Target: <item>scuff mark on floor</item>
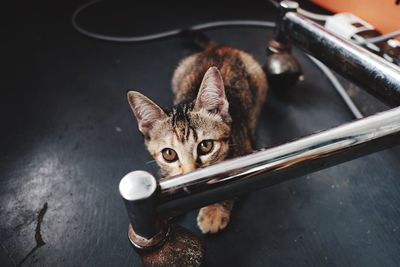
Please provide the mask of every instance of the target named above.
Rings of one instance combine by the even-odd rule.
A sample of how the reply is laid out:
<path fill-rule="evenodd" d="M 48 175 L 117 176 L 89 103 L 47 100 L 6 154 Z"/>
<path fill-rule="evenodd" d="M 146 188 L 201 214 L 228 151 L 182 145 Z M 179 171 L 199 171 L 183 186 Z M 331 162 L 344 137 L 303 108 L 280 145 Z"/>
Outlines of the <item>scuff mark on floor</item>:
<path fill-rule="evenodd" d="M 23 263 L 39 248 L 46 244 L 44 241 L 42 237 L 41 230 L 41 225 L 45 214 L 48 208 L 48 203 L 46 202 L 43 206 L 41 210 L 39 212 L 37 218 L 37 222 L 35 232 L 35 237 L 36 245 L 19 263 L 15 266 L 19 267 L 22 266 Z"/>

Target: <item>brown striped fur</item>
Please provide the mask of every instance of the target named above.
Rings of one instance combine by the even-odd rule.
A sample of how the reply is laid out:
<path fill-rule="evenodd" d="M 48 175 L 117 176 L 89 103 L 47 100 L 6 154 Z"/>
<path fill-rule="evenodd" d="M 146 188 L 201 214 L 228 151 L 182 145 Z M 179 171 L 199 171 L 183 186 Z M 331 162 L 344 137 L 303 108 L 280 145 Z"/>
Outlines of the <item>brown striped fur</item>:
<path fill-rule="evenodd" d="M 232 122 L 233 131 L 231 137 L 234 145 L 237 146 L 231 156 L 238 156 L 252 152 L 251 141 L 254 136 L 255 131 L 260 110 L 265 100 L 266 94 L 266 80 L 265 75 L 260 65 L 249 54 L 237 49 L 225 46 L 212 46 L 204 51 L 193 55 L 186 58 L 180 63 L 173 76 L 172 83 L 172 87 L 175 97 L 174 103 L 177 104 L 195 99 L 200 84 L 207 69 L 215 65 L 219 70 L 223 79 L 226 93 L 230 107 L 229 112 L 232 118 Z"/>
<path fill-rule="evenodd" d="M 139 128 L 145 137 L 147 148 L 158 164 L 164 179 L 173 176 L 189 172 L 199 167 L 207 166 L 221 161 L 227 158 L 248 154 L 253 150 L 252 143 L 260 111 L 265 99 L 267 86 L 264 72 L 258 63 L 248 54 L 240 50 L 226 46 L 212 45 L 203 51 L 183 59 L 175 71 L 172 81 L 172 89 L 175 96 L 174 102 L 175 106 L 169 110 L 163 110 L 150 100 L 136 91 L 129 91 L 128 98 L 135 115 L 139 123 Z M 233 202 L 229 200 L 202 208 L 197 219 L 199 226 L 203 233 L 214 233 L 225 227 L 229 220 Z M 213 140 L 214 145 L 213 149 L 209 154 L 200 156 L 196 154 L 198 144 L 203 140 Z M 174 162 L 166 162 L 163 158 L 161 151 L 167 147 L 175 150 L 179 159 Z"/>

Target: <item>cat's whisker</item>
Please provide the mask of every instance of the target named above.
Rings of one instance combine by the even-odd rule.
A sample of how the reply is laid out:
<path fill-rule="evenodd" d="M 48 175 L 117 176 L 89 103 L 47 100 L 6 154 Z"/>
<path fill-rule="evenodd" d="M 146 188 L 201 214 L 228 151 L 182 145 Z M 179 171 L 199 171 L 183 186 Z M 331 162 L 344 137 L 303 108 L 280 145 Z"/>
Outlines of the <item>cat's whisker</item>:
<path fill-rule="evenodd" d="M 151 161 L 147 161 L 146 164 L 152 164 L 156 162 L 156 160 L 149 160 Z"/>

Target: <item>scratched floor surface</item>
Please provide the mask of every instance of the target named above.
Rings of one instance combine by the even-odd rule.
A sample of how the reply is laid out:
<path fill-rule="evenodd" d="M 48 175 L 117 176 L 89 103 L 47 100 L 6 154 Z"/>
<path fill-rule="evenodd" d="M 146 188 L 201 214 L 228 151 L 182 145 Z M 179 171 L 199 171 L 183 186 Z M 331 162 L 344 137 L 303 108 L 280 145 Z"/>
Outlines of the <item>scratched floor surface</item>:
<path fill-rule="evenodd" d="M 128 220 L 117 189 L 120 178 L 129 171 L 141 169 L 156 173 L 156 168 L 146 151 L 127 103 L 125 94 L 127 89 L 138 89 L 165 107 L 171 103 L 170 78 L 179 60 L 192 51 L 182 40 L 175 38 L 152 43 L 132 45 L 107 43 L 83 37 L 71 28 L 69 18 L 73 10 L 85 1 L 41 1 L 37 3 L 16 3 L 3 9 L 7 20 L 0 45 L 2 54 L 0 157 L 0 266 L 140 266 L 139 259 L 130 246 L 126 237 Z M 393 148 L 251 194 L 237 204 L 230 226 L 223 233 L 213 236 L 202 236 L 207 248 L 206 266 L 400 266 L 400 149 Z M 352 120 L 351 115 L 328 82 L 300 51 L 295 51 L 304 69 L 305 79 L 285 97 L 270 95 L 263 110 L 257 137 L 257 147 L 271 146 Z M 84 13 L 80 22 L 91 29 L 114 34 L 144 34 L 218 19 L 275 19 L 275 12 L 271 5 L 260 0 L 236 6 L 231 3 L 223 5 L 195 2 L 185 5 L 166 5 L 156 8 L 156 1 L 147 1 L 146 5 L 131 1 L 125 4 L 118 1 L 105 2 Z M 206 31 L 212 39 L 249 51 L 263 64 L 266 41 L 272 37 L 272 31 L 264 29 L 231 28 Z M 195 211 L 179 218 L 180 223 L 200 235 L 195 225 Z"/>

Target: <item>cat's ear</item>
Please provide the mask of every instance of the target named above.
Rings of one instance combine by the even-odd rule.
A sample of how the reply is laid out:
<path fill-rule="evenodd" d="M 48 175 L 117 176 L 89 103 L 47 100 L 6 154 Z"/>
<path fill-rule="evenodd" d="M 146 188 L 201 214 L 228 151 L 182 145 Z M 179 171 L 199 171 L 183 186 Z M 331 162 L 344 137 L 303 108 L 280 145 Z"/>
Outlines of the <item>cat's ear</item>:
<path fill-rule="evenodd" d="M 152 128 L 155 122 L 165 119 L 167 116 L 165 112 L 156 104 L 148 98 L 140 93 L 135 91 L 130 91 L 127 93 L 128 101 L 135 116 L 138 122 L 139 129 L 143 134 L 144 136 L 148 136 L 149 132 Z"/>
<path fill-rule="evenodd" d="M 229 104 L 226 97 L 225 92 L 223 80 L 219 71 L 216 67 L 210 67 L 207 71 L 204 76 L 197 96 L 195 105 L 194 110 L 199 110 L 203 108 L 212 113 L 216 113 L 222 116 L 228 115 Z"/>

